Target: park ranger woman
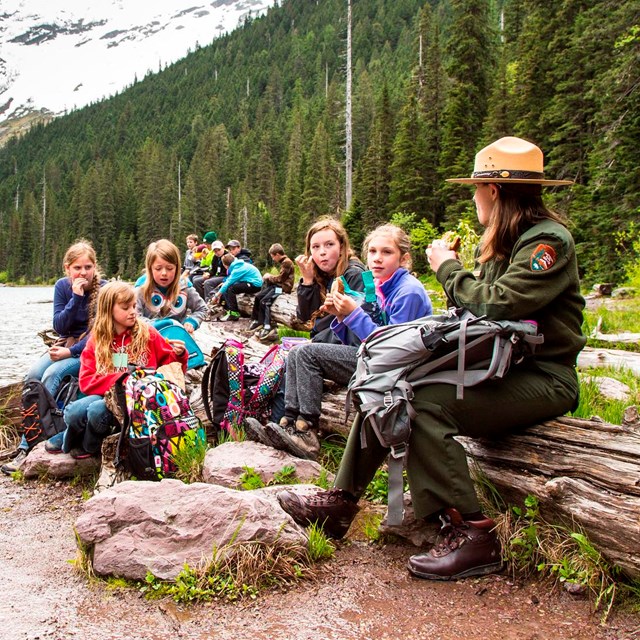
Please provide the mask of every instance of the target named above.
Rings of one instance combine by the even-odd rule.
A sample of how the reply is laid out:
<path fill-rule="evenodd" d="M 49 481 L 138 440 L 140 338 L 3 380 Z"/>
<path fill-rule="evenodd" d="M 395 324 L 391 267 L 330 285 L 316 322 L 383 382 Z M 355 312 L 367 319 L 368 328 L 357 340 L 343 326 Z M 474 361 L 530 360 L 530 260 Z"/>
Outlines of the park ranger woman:
<path fill-rule="evenodd" d="M 501 549 L 494 529 L 496 524 L 482 513 L 469 472 L 464 448 L 455 440 L 456 435 L 497 438 L 512 431 L 566 413 L 577 406 L 579 387 L 575 367 L 577 356 L 586 341 L 581 331 L 584 300 L 580 293 L 574 241 L 559 217 L 543 204 L 542 187 L 568 184 L 572 181 L 544 179 L 542 151 L 532 143 L 516 137 L 504 137 L 477 153 L 472 177 L 448 180 L 473 186 L 478 222 L 485 228 L 476 256 L 474 271 L 465 270 L 454 250 L 435 242 L 427 251 L 429 262 L 451 305 L 466 308 L 491 320 L 534 320 L 545 337 L 534 358 L 512 368 L 505 377 L 465 389 L 464 398 L 457 400 L 455 385 L 432 384 L 418 389 L 412 405 L 418 416 L 413 420 L 407 460 L 407 474 L 416 518 L 439 519 L 443 522 L 441 541 L 428 551 L 410 557 L 408 567 L 411 574 L 428 579 L 446 580 L 490 573 L 502 569 Z M 333 489 L 305 496 L 290 490 L 279 494 L 280 505 L 299 523 L 323 522 L 326 533 L 338 538 L 346 533 L 358 509 L 357 502 L 388 453 L 367 425 L 352 429 Z M 365 429 L 367 448 L 362 449 L 360 429 Z"/>

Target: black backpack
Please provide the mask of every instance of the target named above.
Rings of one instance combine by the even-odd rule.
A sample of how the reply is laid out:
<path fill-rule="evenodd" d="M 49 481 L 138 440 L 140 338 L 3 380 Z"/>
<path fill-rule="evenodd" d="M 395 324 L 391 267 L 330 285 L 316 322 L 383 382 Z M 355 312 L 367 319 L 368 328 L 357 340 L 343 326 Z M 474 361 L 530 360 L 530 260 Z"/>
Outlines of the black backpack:
<path fill-rule="evenodd" d="M 22 415 L 21 427 L 30 450 L 41 441 L 46 440 L 66 429 L 66 425 L 63 418 L 63 411 L 66 405 L 76 399 L 78 392 L 78 380 L 69 376 L 63 380 L 55 399 L 39 379 L 28 379 L 24 384 L 21 397 Z"/>

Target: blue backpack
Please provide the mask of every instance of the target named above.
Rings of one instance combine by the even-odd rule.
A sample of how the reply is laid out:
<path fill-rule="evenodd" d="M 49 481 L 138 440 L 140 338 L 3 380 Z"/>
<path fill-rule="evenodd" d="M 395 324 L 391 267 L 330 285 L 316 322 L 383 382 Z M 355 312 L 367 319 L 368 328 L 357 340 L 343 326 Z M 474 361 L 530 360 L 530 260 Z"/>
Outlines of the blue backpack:
<path fill-rule="evenodd" d="M 187 331 L 181 323 L 169 318 L 165 318 L 154 322 L 154 326 L 162 336 L 169 340 L 175 339 L 183 341 L 188 352 L 187 369 L 191 369 L 205 364 L 205 358 L 203 353 L 191 335 Z"/>

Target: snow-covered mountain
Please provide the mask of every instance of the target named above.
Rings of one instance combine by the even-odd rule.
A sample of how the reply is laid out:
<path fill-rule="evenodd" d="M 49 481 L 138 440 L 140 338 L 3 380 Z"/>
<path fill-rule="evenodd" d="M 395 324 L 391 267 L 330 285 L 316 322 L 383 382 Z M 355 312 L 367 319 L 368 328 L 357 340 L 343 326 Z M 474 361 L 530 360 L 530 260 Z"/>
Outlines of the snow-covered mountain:
<path fill-rule="evenodd" d="M 277 0 L 129 0 L 0 0 L 0 123 L 36 112 L 55 116 L 117 93 L 145 75 L 181 58 L 196 47 L 208 44 L 215 38 L 236 28 L 250 14 L 253 18 L 267 10 Z"/>

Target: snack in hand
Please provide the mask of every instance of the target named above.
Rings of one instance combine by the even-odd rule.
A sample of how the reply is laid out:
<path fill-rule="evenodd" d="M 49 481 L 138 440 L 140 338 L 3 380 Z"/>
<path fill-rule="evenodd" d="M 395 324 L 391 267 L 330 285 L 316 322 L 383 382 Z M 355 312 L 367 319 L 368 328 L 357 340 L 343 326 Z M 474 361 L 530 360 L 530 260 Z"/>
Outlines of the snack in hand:
<path fill-rule="evenodd" d="M 333 281 L 330 291 L 331 294 L 338 292 L 342 294 L 345 292 L 344 283 L 341 277 L 336 277 Z"/>
<path fill-rule="evenodd" d="M 459 236 L 453 231 L 448 231 L 442 236 L 441 241 L 448 250 L 452 251 L 456 251 L 460 248 L 461 240 Z"/>

